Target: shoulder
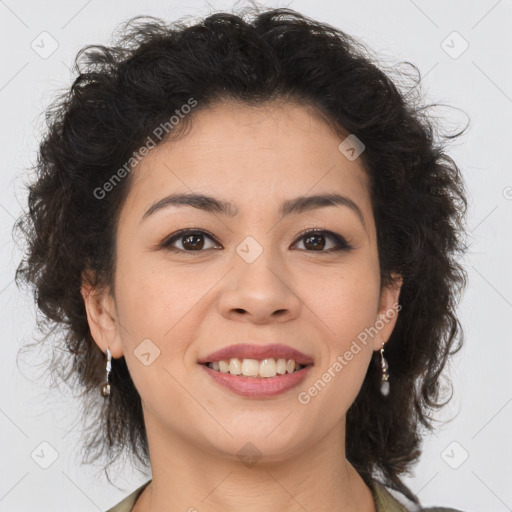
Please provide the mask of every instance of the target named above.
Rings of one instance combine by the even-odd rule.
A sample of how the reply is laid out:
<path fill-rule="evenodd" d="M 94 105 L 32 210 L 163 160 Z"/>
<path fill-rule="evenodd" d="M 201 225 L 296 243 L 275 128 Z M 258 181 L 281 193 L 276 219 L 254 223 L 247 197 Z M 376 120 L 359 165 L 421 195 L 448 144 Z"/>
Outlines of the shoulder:
<path fill-rule="evenodd" d="M 372 480 L 370 485 L 373 495 L 375 504 L 376 512 L 411 512 L 412 509 L 408 508 L 390 493 L 388 489 L 382 484 L 376 480 Z M 418 512 L 416 509 L 414 512 Z"/>
<path fill-rule="evenodd" d="M 112 507 L 105 512 L 130 512 L 137 499 L 142 492 L 145 488 L 152 480 L 149 480 L 136 489 L 130 494 L 121 501 Z"/>
<path fill-rule="evenodd" d="M 374 497 L 376 509 L 377 512 L 464 512 L 462 510 L 446 507 L 437 506 L 431 507 L 421 507 L 409 501 L 401 495 L 398 498 L 398 495 L 376 480 L 372 480 L 371 484 L 371 488 Z"/>
<path fill-rule="evenodd" d="M 421 512 L 464 512 L 459 509 L 456 509 L 444 507 L 428 507 L 426 508 L 421 508 Z"/>

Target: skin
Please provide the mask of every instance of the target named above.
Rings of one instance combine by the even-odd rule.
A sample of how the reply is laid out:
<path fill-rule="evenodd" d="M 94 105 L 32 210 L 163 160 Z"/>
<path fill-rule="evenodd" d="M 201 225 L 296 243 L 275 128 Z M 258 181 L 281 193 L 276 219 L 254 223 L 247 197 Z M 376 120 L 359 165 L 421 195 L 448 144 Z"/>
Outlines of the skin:
<path fill-rule="evenodd" d="M 381 290 L 375 226 L 366 176 L 359 159 L 350 162 L 337 148 L 342 139 L 315 109 L 281 101 L 256 107 L 225 100 L 195 114 L 190 130 L 182 139 L 157 146 L 133 169 L 134 181 L 122 209 L 117 234 L 115 294 L 91 288 L 84 279 L 83 292 L 91 333 L 103 352 L 109 347 L 114 358 L 124 357 L 141 398 L 150 451 L 152 482 L 135 503 L 134 512 L 178 511 L 214 511 L 279 512 L 376 511 L 371 492 L 345 457 L 345 418 L 362 385 L 372 354 L 388 340 L 397 319 L 395 314 L 353 358 L 306 406 L 298 401 L 297 394 L 309 388 L 348 349 L 359 334 L 385 316 L 398 301 L 402 280 L 397 276 L 394 286 Z M 274 398 L 257 399 L 241 397 L 216 384 L 196 361 L 215 350 L 239 342 L 288 344 L 314 358 L 314 367 L 303 384 Z M 170 206 L 141 221 L 144 212 L 158 200 L 174 192 L 204 193 L 233 203 L 240 211 L 233 217 L 206 212 L 190 206 Z M 281 218 L 277 211 L 284 200 L 306 195 L 335 192 L 347 196 L 360 207 L 365 225 L 348 206 L 329 206 Z M 173 233 L 184 228 L 205 229 L 216 238 L 203 237 L 204 249 L 186 251 L 183 237 L 173 244 L 183 252 L 172 252 L 158 246 Z M 323 252 L 337 243 L 326 234 L 324 250 L 307 245 L 302 230 L 320 227 L 342 236 L 354 249 L 350 251 Z M 252 264 L 241 258 L 235 248 L 249 235 L 264 249 Z M 133 352 L 145 338 L 159 348 L 161 354 L 146 367 Z M 236 453 L 250 441 L 263 457 L 249 468 Z"/>

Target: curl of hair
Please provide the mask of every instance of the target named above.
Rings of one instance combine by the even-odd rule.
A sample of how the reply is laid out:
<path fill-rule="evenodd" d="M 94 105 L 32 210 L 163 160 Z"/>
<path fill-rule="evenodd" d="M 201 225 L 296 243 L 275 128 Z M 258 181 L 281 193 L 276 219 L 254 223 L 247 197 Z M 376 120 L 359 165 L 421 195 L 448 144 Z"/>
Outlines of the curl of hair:
<path fill-rule="evenodd" d="M 384 398 L 379 394 L 380 368 L 377 351 L 371 361 L 362 388 L 347 413 L 346 456 L 367 484 L 380 471 L 382 482 L 419 504 L 418 499 L 400 479 L 421 454 L 421 428 L 433 430 L 431 412 L 448 402 L 440 402 L 440 376 L 450 355 L 461 349 L 463 333 L 455 313 L 459 295 L 466 283 L 466 273 L 456 257 L 466 249 L 462 237 L 467 206 L 463 181 L 456 163 L 445 153 L 445 145 L 437 135 L 435 120 L 421 101 L 419 70 L 405 62 L 418 76 L 406 93 L 396 84 L 407 77 L 395 68 L 384 72 L 368 49 L 344 32 L 288 9 L 256 10 L 253 17 L 219 12 L 190 25 L 180 20 L 170 25 L 155 17 L 136 17 L 119 28 L 112 46 L 87 46 L 79 52 L 74 63 L 77 76 L 71 88 L 55 100 L 47 112 L 47 131 L 40 145 L 35 171 L 38 177 L 29 185 L 28 210 L 15 223 L 28 241 L 28 249 L 16 272 L 16 283 L 30 283 L 41 314 L 42 342 L 56 326 L 62 327 L 65 359 L 60 351 L 51 363 L 51 370 L 83 391 L 84 417 L 95 419 L 87 431 L 86 454 L 93 459 L 109 454 L 111 463 L 126 447 L 145 465 L 149 455 L 140 399 L 123 358 L 112 360 L 112 394 L 105 406 L 98 399 L 98 387 L 104 378 L 105 357 L 90 335 L 81 289 L 83 272 L 88 269 L 93 286 L 114 288 L 116 227 L 120 211 L 131 184 L 131 173 L 100 201 L 93 193 L 130 159 L 154 131 L 193 96 L 199 105 L 169 136 L 178 137 L 199 111 L 219 99 L 234 99 L 255 105 L 281 98 L 313 106 L 338 128 L 341 136 L 354 133 L 366 146 L 360 158 L 369 179 L 372 205 L 376 224 L 382 286 L 392 283 L 392 272 L 403 277 L 398 321 L 386 347 L 392 393 Z"/>

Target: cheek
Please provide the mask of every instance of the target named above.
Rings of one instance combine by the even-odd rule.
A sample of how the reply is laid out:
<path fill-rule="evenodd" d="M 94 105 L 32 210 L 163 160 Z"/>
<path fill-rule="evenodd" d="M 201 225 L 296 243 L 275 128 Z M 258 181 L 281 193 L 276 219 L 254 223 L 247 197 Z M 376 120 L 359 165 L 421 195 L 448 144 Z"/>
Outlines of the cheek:
<path fill-rule="evenodd" d="M 149 337 L 153 336 L 159 343 L 171 336 L 173 332 L 181 326 L 181 319 L 188 315 L 204 296 L 206 290 L 210 289 L 216 281 L 209 273 L 184 271 L 178 267 L 171 268 L 169 264 L 144 264 L 144 258 L 137 257 L 137 266 L 128 261 L 120 265 L 118 270 L 121 277 L 118 282 L 117 290 L 119 295 L 119 314 L 124 320 L 132 338 Z"/>
<path fill-rule="evenodd" d="M 311 309 L 330 342 L 340 350 L 348 343 L 375 322 L 378 309 L 380 290 L 380 277 L 377 269 L 370 260 L 341 266 L 339 270 L 334 270 L 332 267 L 314 275 L 309 271 L 307 279 L 301 278 L 300 293 L 303 298 L 303 302 Z"/>
<path fill-rule="evenodd" d="M 328 425 L 337 422 L 355 400 L 362 386 L 373 351 L 371 341 L 371 332 L 369 328 L 374 324 L 378 310 L 379 288 L 378 278 L 368 267 L 360 273 L 355 270 L 330 274 L 331 278 L 321 285 L 310 290 L 309 295 L 304 300 L 315 314 L 313 318 L 317 326 L 315 334 L 321 341 L 318 345 L 320 349 L 320 360 L 315 378 L 309 388 L 302 389 L 301 403 L 307 403 L 312 417 L 319 414 Z"/>
<path fill-rule="evenodd" d="M 172 394 L 173 407 L 187 407 L 186 396 L 181 392 L 179 383 L 186 382 L 188 369 L 184 362 L 188 354 L 189 347 L 197 332 L 197 322 L 195 317 L 200 310 L 200 302 L 206 292 L 212 285 L 204 275 L 192 275 L 174 268 L 171 274 L 168 266 L 143 265 L 144 259 L 139 256 L 136 261 L 141 263 L 135 266 L 127 259 L 119 264 L 118 269 L 120 278 L 116 287 L 118 310 L 121 326 L 121 336 L 126 361 L 131 377 L 144 404 L 157 416 L 162 413 L 161 404 L 168 402 Z"/>
<path fill-rule="evenodd" d="M 175 388 L 176 382 L 173 377 L 182 383 L 187 379 L 189 371 L 195 363 L 194 342 L 198 337 L 200 327 L 208 312 L 206 308 L 211 307 L 211 297 L 208 292 L 215 293 L 215 286 L 222 278 L 225 273 L 225 269 L 213 266 L 209 269 L 202 267 L 201 271 L 192 271 L 188 268 L 162 263 L 143 264 L 144 258 L 139 255 L 137 258 L 126 258 L 118 267 L 120 278 L 116 291 L 118 295 L 118 312 L 122 325 L 121 334 L 123 347 L 127 363 L 133 380 L 143 399 L 147 393 L 153 393 L 165 384 L 164 389 L 170 390 Z M 140 359 L 140 354 L 149 352 L 154 361 L 147 368 Z M 130 261 L 138 261 L 139 265 L 133 265 Z M 165 395 L 165 391 L 156 392 Z M 148 403 L 152 400 L 148 395 Z"/>

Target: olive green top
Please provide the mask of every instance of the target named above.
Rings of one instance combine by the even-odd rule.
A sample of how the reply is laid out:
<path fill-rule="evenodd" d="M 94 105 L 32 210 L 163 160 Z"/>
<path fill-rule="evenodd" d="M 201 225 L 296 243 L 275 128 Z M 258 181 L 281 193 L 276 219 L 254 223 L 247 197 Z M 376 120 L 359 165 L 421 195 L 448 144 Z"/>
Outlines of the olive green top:
<path fill-rule="evenodd" d="M 377 512 L 409 512 L 406 507 L 394 498 L 383 485 L 373 479 L 371 485 L 371 489 L 374 497 L 376 509 Z M 108 510 L 107 512 L 131 512 L 132 508 L 140 494 L 151 481 L 149 480 L 130 494 L 120 502 Z M 462 512 L 454 508 L 432 507 L 422 508 L 421 511 L 430 512 Z"/>

